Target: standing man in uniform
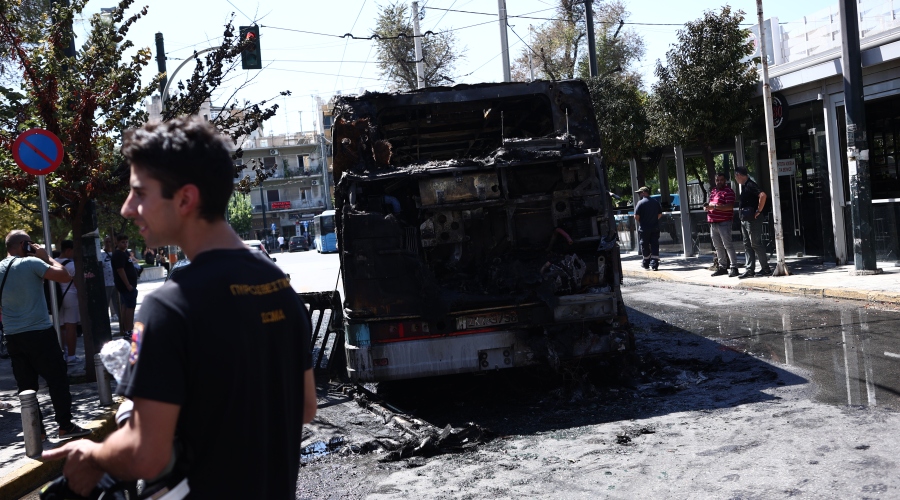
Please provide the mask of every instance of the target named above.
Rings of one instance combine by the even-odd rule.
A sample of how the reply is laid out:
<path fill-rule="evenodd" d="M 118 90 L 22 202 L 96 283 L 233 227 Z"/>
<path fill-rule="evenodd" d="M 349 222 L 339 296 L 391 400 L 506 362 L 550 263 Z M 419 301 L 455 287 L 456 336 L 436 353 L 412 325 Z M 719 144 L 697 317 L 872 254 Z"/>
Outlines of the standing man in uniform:
<path fill-rule="evenodd" d="M 746 271 L 740 275 L 739 280 L 756 276 L 754 269 L 757 257 L 761 268 L 759 274 L 765 276 L 770 276 L 773 272 L 768 263 L 768 258 L 762 238 L 762 227 L 763 221 L 760 217 L 763 213 L 767 198 L 766 193 L 760 190 L 758 184 L 749 177 L 749 172 L 746 167 L 735 167 L 735 178 L 741 186 L 740 200 L 740 214 L 742 235 L 746 258 Z"/>
<path fill-rule="evenodd" d="M 6 236 L 7 258 L 0 262 L 0 281 L 3 281 L 0 302 L 2 308 L 4 329 L 18 391 L 39 390 L 39 376 L 46 380 L 58 427 L 58 438 L 68 439 L 87 435 L 91 432 L 72 422 L 71 401 L 66 362 L 57 339 L 57 334 L 48 315 L 43 286 L 44 279 L 60 283 L 69 283 L 72 277 L 63 266 L 52 258 L 43 247 L 32 242 L 28 234 L 22 230 L 13 230 Z"/>
<path fill-rule="evenodd" d="M 727 178 L 723 172 L 717 172 L 715 179 L 716 186 L 709 191 L 709 202 L 704 204 L 707 211 L 707 220 L 710 225 L 711 239 L 716 250 L 719 266 L 712 276 L 728 275 L 730 277 L 737 277 L 739 273 L 737 267 L 737 260 L 732 237 L 733 212 L 734 204 L 736 199 L 735 194 L 727 182 Z"/>
<path fill-rule="evenodd" d="M 635 206 L 634 213 L 635 220 L 638 225 L 639 242 L 642 258 L 642 268 L 658 271 L 659 259 L 659 239 L 660 235 L 659 220 L 662 216 L 662 208 L 660 203 L 650 197 L 650 190 L 645 185 L 635 192 L 642 198 Z"/>
<path fill-rule="evenodd" d="M 311 363 L 309 314 L 283 273 L 263 254 L 250 251 L 223 218 L 233 189 L 233 163 L 225 140 L 212 125 L 198 118 L 179 118 L 166 122 L 147 125 L 125 136 L 122 153 L 131 166 L 130 193 L 121 210 L 123 216 L 133 219 L 149 246 L 179 245 L 192 263 L 145 299 L 134 331 L 130 364 L 118 391 L 134 401 L 134 412 L 125 425 L 100 444 L 86 441 L 72 444 L 44 453 L 47 459 L 68 458 L 63 470 L 72 491 L 84 495 L 91 491 L 105 472 L 119 480 L 152 479 L 166 469 L 175 448 L 182 450 L 175 462 L 174 473 L 184 476 L 177 489 L 189 489 L 189 498 L 242 498 L 295 499 L 300 458 L 302 425 L 311 421 L 316 412 L 316 395 Z"/>
<path fill-rule="evenodd" d="M 124 234 L 117 236 L 117 247 L 112 256 L 112 265 L 116 287 L 119 293 L 120 306 L 119 322 L 120 332 L 125 338 L 130 338 L 133 327 L 134 313 L 136 307 L 138 292 L 136 287 L 138 279 L 137 273 L 128 251 L 128 237 Z"/>

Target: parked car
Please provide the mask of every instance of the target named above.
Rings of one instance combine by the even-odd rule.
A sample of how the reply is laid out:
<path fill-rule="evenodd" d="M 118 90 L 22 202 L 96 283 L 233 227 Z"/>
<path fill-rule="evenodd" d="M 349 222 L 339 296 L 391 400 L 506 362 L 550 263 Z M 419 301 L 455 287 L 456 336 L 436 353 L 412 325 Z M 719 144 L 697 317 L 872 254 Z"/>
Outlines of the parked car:
<path fill-rule="evenodd" d="M 244 244 L 248 246 L 249 248 L 259 250 L 268 257 L 274 262 L 276 261 L 276 258 L 272 257 L 268 252 L 265 247 L 260 240 L 244 240 Z"/>
<path fill-rule="evenodd" d="M 669 199 L 672 211 L 678 211 L 680 208 L 680 198 L 679 194 L 670 194 Z M 658 202 L 662 203 L 660 194 L 650 196 L 654 199 Z"/>
<path fill-rule="evenodd" d="M 297 250 L 308 251 L 309 249 L 309 245 L 306 236 L 292 236 L 289 241 L 289 252 L 299 251 Z"/>

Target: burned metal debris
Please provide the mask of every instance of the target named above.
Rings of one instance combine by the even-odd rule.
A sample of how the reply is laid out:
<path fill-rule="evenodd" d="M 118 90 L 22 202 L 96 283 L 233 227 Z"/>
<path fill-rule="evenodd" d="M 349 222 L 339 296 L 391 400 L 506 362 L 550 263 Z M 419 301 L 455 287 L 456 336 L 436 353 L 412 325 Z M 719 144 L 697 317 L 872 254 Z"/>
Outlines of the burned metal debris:
<path fill-rule="evenodd" d="M 335 204 L 344 280 L 349 372 L 357 380 L 382 380 L 528 365 L 553 357 L 565 358 L 619 351 L 630 342 L 619 288 L 621 277 L 617 237 L 596 124 L 587 90 L 582 81 L 483 85 L 424 90 L 402 94 L 369 94 L 339 99 L 335 107 Z M 442 338 L 447 354 L 420 353 L 412 353 L 396 341 L 435 339 Z M 452 358 L 454 363 L 431 365 L 415 357 L 423 355 Z M 467 352 L 460 352 L 452 337 L 469 335 Z M 566 324 L 565 332 L 556 333 L 559 324 Z M 552 354 L 542 346 L 554 345 Z"/>

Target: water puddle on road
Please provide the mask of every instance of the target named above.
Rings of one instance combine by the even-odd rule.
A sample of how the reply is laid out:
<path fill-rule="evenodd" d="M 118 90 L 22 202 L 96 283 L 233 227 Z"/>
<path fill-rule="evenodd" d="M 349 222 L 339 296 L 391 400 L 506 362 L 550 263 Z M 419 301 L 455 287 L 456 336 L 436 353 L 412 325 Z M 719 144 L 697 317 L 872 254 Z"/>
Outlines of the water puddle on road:
<path fill-rule="evenodd" d="M 863 308 L 843 303 L 834 303 L 832 308 L 825 307 L 821 301 L 802 299 L 760 299 L 744 295 L 741 299 L 747 302 L 732 305 L 730 294 L 719 306 L 711 307 L 708 303 L 699 309 L 692 298 L 682 296 L 682 304 L 670 304 L 662 308 L 650 298 L 631 294 L 626 300 L 628 305 L 665 324 L 650 324 L 650 328 L 677 327 L 719 342 L 722 350 L 734 350 L 785 365 L 803 369 L 818 387 L 816 399 L 829 404 L 863 406 L 885 406 L 900 409 L 900 313 Z"/>

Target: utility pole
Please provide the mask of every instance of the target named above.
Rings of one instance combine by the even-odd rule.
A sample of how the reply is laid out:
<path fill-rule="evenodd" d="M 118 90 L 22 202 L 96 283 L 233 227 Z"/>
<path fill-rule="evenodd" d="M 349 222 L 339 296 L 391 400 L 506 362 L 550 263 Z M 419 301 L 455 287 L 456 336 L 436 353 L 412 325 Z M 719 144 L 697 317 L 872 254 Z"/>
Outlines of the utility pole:
<path fill-rule="evenodd" d="M 498 0 L 500 28 L 501 46 L 502 59 L 504 82 L 511 82 L 508 39 L 507 36 L 507 12 L 505 0 Z"/>
<path fill-rule="evenodd" d="M 874 246 L 873 218 L 868 146 L 863 91 L 857 6 L 854 0 L 839 1 L 841 21 L 842 55 L 846 121 L 848 166 L 851 202 L 851 216 L 853 232 L 854 262 L 855 268 L 850 275 L 866 275 L 879 274 L 882 270 L 877 268 Z"/>
<path fill-rule="evenodd" d="M 164 38 L 162 32 L 156 32 L 155 37 L 157 56 L 156 58 L 158 67 L 158 73 L 164 75 L 160 81 L 160 91 L 161 99 L 166 99 L 163 93 L 167 86 L 168 75 L 166 75 L 166 57 L 164 47 Z"/>
<path fill-rule="evenodd" d="M 417 1 L 412 2 L 414 37 L 414 42 L 416 62 L 417 84 L 417 88 L 420 89 L 425 88 L 425 69 L 423 55 L 422 39 L 419 24 L 419 10 Z"/>
<path fill-rule="evenodd" d="M 760 50 L 763 72 L 763 84 L 766 137 L 772 196 L 772 208 L 774 219 L 774 228 L 776 244 L 776 265 L 773 275 L 778 276 L 790 275 L 785 262 L 784 251 L 783 230 L 777 164 L 771 90 L 768 73 L 768 64 L 766 54 L 763 7 L 762 0 L 757 0 Z"/>
<path fill-rule="evenodd" d="M 587 29 L 589 60 L 589 69 L 591 77 L 598 77 L 598 69 L 594 28 L 592 5 L 592 0 L 584 0 L 586 29 Z"/>

